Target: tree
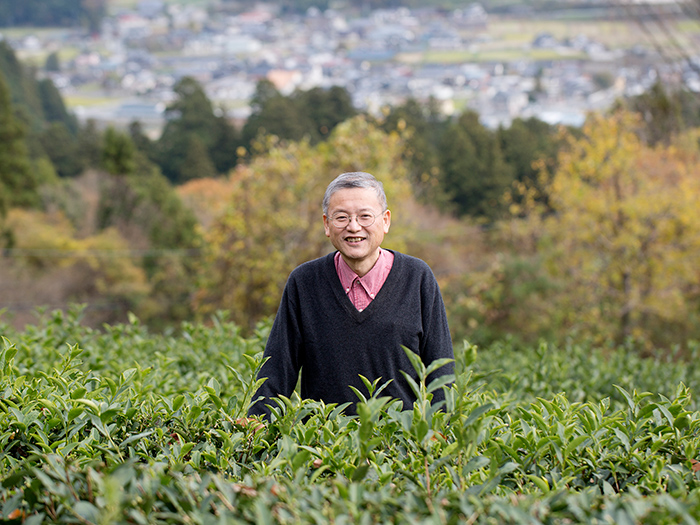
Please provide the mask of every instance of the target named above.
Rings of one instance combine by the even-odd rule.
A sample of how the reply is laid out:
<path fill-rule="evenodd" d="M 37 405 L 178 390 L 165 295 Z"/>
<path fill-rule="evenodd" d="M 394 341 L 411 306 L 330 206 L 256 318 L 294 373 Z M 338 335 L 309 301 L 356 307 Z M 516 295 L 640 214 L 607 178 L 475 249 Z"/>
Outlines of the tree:
<path fill-rule="evenodd" d="M 76 118 L 69 113 L 58 90 L 50 79 L 42 79 L 38 84 L 39 94 L 45 120 L 49 122 L 61 122 L 66 125 L 71 134 L 75 134 L 78 129 L 78 123 Z"/>
<path fill-rule="evenodd" d="M 290 98 L 279 95 L 266 100 L 260 110 L 252 113 L 245 123 L 242 131 L 243 143 L 250 149 L 252 144 L 262 135 L 273 135 L 281 139 L 297 141 L 307 138 L 317 141 L 317 134 L 313 122 L 309 116 L 300 110 L 299 105 Z"/>
<path fill-rule="evenodd" d="M 184 180 L 182 173 L 184 162 L 190 148 L 192 137 L 196 137 L 204 147 L 206 155 L 211 165 L 211 151 L 218 144 L 222 129 L 222 124 L 214 113 L 212 104 L 201 85 L 194 79 L 190 77 L 185 77 L 176 84 L 174 90 L 178 98 L 165 110 L 168 121 L 158 142 L 156 159 L 164 175 L 172 181 Z"/>
<path fill-rule="evenodd" d="M 298 105 L 299 111 L 306 115 L 313 124 L 313 130 L 312 139 L 317 140 L 324 140 L 338 124 L 356 115 L 357 111 L 354 107 L 350 95 L 344 87 L 334 86 L 327 90 L 319 87 L 296 93 L 293 99 Z"/>
<path fill-rule="evenodd" d="M 2 75 L 0 73 L 0 218 L 5 214 L 10 206 L 34 206 L 38 204 L 38 182 L 32 169 L 25 140 L 24 126 L 14 117 L 9 91 Z"/>
<path fill-rule="evenodd" d="M 49 54 L 46 59 L 44 69 L 48 72 L 58 72 L 61 70 L 59 57 L 57 52 L 54 51 Z"/>
<path fill-rule="evenodd" d="M 478 114 L 472 111 L 465 111 L 457 120 L 449 125 L 439 147 L 441 163 L 440 182 L 442 189 L 454 204 L 457 214 L 493 220 L 503 215 L 505 206 L 504 196 L 514 180 L 512 168 L 505 163 L 499 144 L 494 135 L 480 123 Z"/>
<path fill-rule="evenodd" d="M 526 120 L 518 118 L 514 120 L 509 128 L 498 128 L 497 136 L 504 160 L 513 169 L 513 177 L 518 185 L 524 184 L 529 187 L 538 187 L 538 175 L 544 166 L 550 171 L 554 171 L 557 154 L 562 145 L 561 136 L 556 127 L 533 117 Z M 543 191 L 539 191 L 540 198 L 546 201 L 546 196 Z M 510 199 L 518 192 L 514 191 L 509 194 Z"/>
<path fill-rule="evenodd" d="M 226 173 L 230 170 L 235 167 L 238 161 L 238 149 L 241 145 L 241 139 L 239 133 L 235 127 L 227 121 L 225 114 L 217 118 L 216 125 L 215 139 L 210 150 L 210 157 L 215 169 L 219 173 Z"/>
<path fill-rule="evenodd" d="M 152 164 L 136 162 L 134 173 L 117 176 L 100 174 L 100 190 L 97 217 L 97 231 L 115 229 L 128 244 L 129 248 L 142 250 L 145 254 L 137 260 L 144 271 L 149 285 L 149 295 L 142 300 L 136 313 L 152 326 L 160 328 L 192 317 L 191 297 L 194 292 L 196 255 L 199 239 L 194 215 L 183 203 L 167 179 Z"/>
<path fill-rule="evenodd" d="M 107 129 L 104 135 L 104 144 L 101 162 L 103 168 L 109 173 L 115 175 L 127 175 L 133 173 L 135 169 L 135 156 L 136 152 L 135 147 L 129 135 L 125 133 L 115 130 L 111 125 Z"/>
<path fill-rule="evenodd" d="M 669 144 L 673 141 L 675 136 L 687 129 L 700 126 L 700 101 L 697 94 L 683 89 L 676 89 L 665 87 L 659 80 L 647 92 L 629 99 L 624 105 L 630 110 L 639 114 L 645 125 L 640 131 L 641 135 L 646 142 L 652 145 L 659 143 Z"/>
<path fill-rule="evenodd" d="M 196 178 L 212 177 L 216 175 L 216 169 L 209 156 L 207 149 L 201 140 L 195 136 L 191 136 L 188 143 L 187 148 L 186 155 L 183 161 L 180 171 L 180 177 L 177 181 L 181 183 Z"/>
<path fill-rule="evenodd" d="M 97 128 L 96 122 L 91 119 L 79 128 L 76 138 L 75 148 L 77 157 L 81 166 L 81 170 L 92 168 L 99 168 L 102 160 L 103 142 L 103 135 Z"/>
<path fill-rule="evenodd" d="M 410 170 L 410 175 L 414 188 L 414 192 L 421 200 L 445 207 L 446 199 L 438 187 L 440 166 L 438 147 L 447 126 L 447 120 L 441 116 L 433 98 L 426 104 L 422 104 L 411 97 L 401 105 L 390 108 L 381 125 L 385 131 L 398 131 L 404 135 L 406 144 L 405 153 L 405 158 Z"/>
<path fill-rule="evenodd" d="M 308 141 L 285 143 L 269 136 L 263 149 L 268 153 L 254 157 L 249 165 L 240 165 L 230 176 L 229 203 L 223 215 L 215 219 L 206 233 L 206 255 L 200 273 L 200 288 L 196 298 L 196 307 L 201 314 L 209 313 L 222 308 L 231 310 L 233 318 L 244 326 L 252 327 L 261 317 L 273 314 L 278 304 L 287 275 L 299 263 L 323 255 L 331 248 L 324 234 L 321 219 L 321 202 L 325 188 L 335 175 L 345 171 L 368 170 L 383 181 L 395 217 L 407 217 L 406 207 L 411 200 L 411 191 L 401 157 L 402 144 L 397 134 L 386 135 L 359 116 L 336 127 L 327 142 L 312 146 Z M 396 224 L 387 238 L 387 246 L 403 249 L 411 228 Z"/>
<path fill-rule="evenodd" d="M 692 151 L 678 145 L 649 147 L 638 136 L 639 120 L 627 113 L 618 113 L 610 117 L 590 116 L 579 139 L 569 135 L 568 147 L 559 154 L 556 170 L 546 177 L 545 189 L 553 212 L 541 213 L 533 208 L 528 218 L 527 234 L 537 239 L 545 270 L 559 283 L 561 293 L 553 298 L 553 313 L 559 315 L 564 329 L 575 329 L 620 343 L 630 336 L 645 341 L 649 344 L 666 344 L 697 336 L 698 308 L 698 288 L 700 281 L 696 263 L 700 254 L 700 217 L 697 212 L 697 197 L 700 193 L 700 161 L 695 137 Z"/>
<path fill-rule="evenodd" d="M 661 142 L 667 144 L 684 128 L 680 104 L 676 97 L 665 89 L 662 83 L 658 80 L 649 91 L 632 99 L 628 103 L 630 110 L 638 112 L 646 126 L 640 129 L 647 143 L 653 145 Z"/>
<path fill-rule="evenodd" d="M 41 147 L 54 165 L 56 171 L 60 177 L 73 177 L 78 175 L 84 168 L 84 163 L 82 159 L 78 158 L 77 151 L 77 142 L 64 123 L 60 122 L 53 122 L 39 135 Z"/>

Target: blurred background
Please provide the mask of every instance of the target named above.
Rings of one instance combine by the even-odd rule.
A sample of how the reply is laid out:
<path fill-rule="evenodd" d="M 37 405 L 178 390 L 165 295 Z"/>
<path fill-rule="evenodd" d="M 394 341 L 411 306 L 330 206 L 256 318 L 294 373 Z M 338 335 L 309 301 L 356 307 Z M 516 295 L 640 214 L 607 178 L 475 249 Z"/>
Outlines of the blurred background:
<path fill-rule="evenodd" d="M 320 203 L 326 184 L 342 171 L 367 170 L 384 182 L 394 218 L 385 246 L 423 258 L 431 265 L 442 287 L 453 336 L 484 344 L 503 338 L 519 341 L 587 339 L 600 344 L 633 343 L 643 351 L 681 346 L 700 335 L 700 218 L 696 203 L 700 194 L 700 1 L 663 0 L 489 0 L 479 3 L 451 0 L 280 0 L 263 3 L 221 0 L 0 0 L 0 325 L 20 328 L 53 310 L 77 310 L 89 326 L 126 322 L 131 314 L 154 330 L 175 330 L 183 322 L 206 321 L 216 314 L 234 319 L 245 333 L 275 313 L 288 272 L 301 262 L 327 253 L 332 248 L 323 234 Z"/>

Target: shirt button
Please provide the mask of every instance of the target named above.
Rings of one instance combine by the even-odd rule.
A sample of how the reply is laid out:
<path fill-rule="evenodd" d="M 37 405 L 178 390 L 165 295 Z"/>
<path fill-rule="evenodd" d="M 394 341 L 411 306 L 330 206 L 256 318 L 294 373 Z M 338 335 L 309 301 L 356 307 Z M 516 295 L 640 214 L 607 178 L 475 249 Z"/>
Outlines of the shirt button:
<path fill-rule="evenodd" d="M 361 308 L 357 311 L 361 312 L 364 310 Z"/>
<path fill-rule="evenodd" d="M 346 293 L 350 291 L 350 288 L 346 288 Z"/>
<path fill-rule="evenodd" d="M 370 295 L 371 298 L 374 298 L 375 295 L 372 293 Z"/>

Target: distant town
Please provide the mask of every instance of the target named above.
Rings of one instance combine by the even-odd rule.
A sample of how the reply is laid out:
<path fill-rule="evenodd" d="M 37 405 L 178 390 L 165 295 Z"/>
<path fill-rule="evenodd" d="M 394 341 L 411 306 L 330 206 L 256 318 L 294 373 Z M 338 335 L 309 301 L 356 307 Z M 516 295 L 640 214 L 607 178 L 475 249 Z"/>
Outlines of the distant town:
<path fill-rule="evenodd" d="M 168 4 L 158 0 L 141 0 L 133 10 L 124 10 L 106 18 L 98 35 L 69 30 L 43 31 L 7 39 L 22 57 L 57 52 L 68 47 L 78 50 L 68 60 L 61 60 L 57 71 L 40 72 L 51 77 L 81 121 L 92 120 L 99 124 L 127 125 L 136 119 L 155 134 L 161 129 L 167 104 L 173 99 L 173 86 L 182 77 L 191 76 L 203 85 L 212 102 L 232 119 L 244 122 L 250 111 L 249 102 L 259 80 L 269 78 L 283 95 L 316 87 L 341 86 L 348 90 L 357 109 L 377 113 L 385 106 L 398 104 L 410 97 L 421 101 L 433 98 L 447 115 L 470 107 L 479 112 L 483 124 L 489 127 L 506 126 L 515 118 L 536 117 L 546 122 L 581 125 L 588 111 L 609 108 L 617 98 L 644 93 L 662 74 L 678 77 L 690 88 L 700 92 L 700 79 L 692 68 L 664 61 L 643 46 L 612 50 L 589 36 L 573 34 L 561 39 L 542 32 L 526 43 L 531 55 L 547 57 L 470 61 L 458 57 L 488 44 L 489 14 L 478 2 L 454 11 L 403 8 L 376 10 L 363 17 L 352 17 L 340 11 L 309 9 L 306 14 L 280 17 L 273 7 L 262 4 L 241 12 Z M 426 53 L 447 57 L 454 51 L 454 60 L 425 60 Z"/>

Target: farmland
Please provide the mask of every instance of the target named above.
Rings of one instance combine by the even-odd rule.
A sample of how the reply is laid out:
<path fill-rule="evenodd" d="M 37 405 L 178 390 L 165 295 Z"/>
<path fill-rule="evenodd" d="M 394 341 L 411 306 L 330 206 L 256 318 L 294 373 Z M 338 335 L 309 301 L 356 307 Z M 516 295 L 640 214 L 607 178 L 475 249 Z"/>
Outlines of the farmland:
<path fill-rule="evenodd" d="M 253 335 L 246 336 L 220 312 L 205 324 L 184 323 L 173 333 L 153 334 L 132 315 L 130 322 L 91 330 L 82 323 L 80 308 L 69 312 L 49 312 L 21 332 L 0 325 L 0 443 L 0 518 L 14 523 L 297 523 L 308 522 L 471 523 L 695 523 L 700 512 L 697 465 L 700 423 L 697 402 L 692 396 L 700 384 L 697 344 L 678 349 L 678 355 L 640 358 L 633 343 L 617 348 L 599 348 L 573 342 L 557 347 L 544 343 L 530 347 L 517 347 L 507 339 L 479 349 L 464 341 L 456 345 L 456 376 L 442 408 L 430 406 L 430 391 L 439 385 L 415 384 L 418 400 L 412 409 L 403 411 L 381 395 L 379 382 L 367 383 L 356 416 L 344 416 L 340 407 L 295 398 L 281 400 L 264 428 L 240 424 L 255 388 L 253 381 L 269 326 L 261 323 Z M 416 361 L 420 378 L 429 372 Z"/>

